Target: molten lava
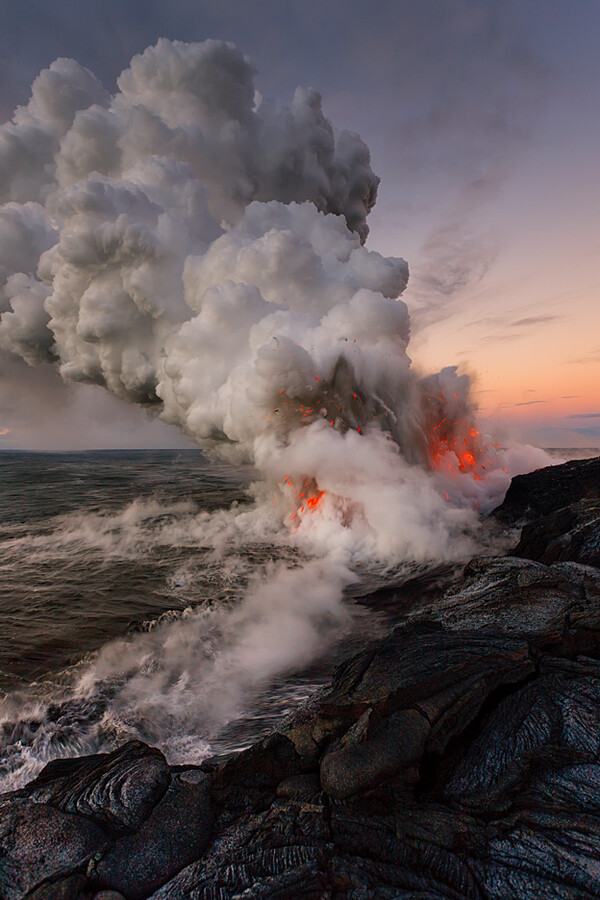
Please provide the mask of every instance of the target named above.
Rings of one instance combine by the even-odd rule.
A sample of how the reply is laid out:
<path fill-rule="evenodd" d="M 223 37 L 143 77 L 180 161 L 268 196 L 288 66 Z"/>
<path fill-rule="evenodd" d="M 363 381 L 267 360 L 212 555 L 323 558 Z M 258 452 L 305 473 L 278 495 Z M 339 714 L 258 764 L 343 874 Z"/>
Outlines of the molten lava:
<path fill-rule="evenodd" d="M 428 440 L 429 457 L 432 468 L 439 471 L 468 474 L 478 481 L 487 468 L 494 464 L 490 457 L 495 455 L 495 448 L 499 444 L 487 444 L 484 435 L 473 427 L 466 428 L 464 422 L 460 421 L 452 422 L 444 428 L 444 419 L 433 428 Z"/>
<path fill-rule="evenodd" d="M 314 509 L 319 504 L 325 493 L 325 491 L 322 491 L 316 495 L 312 497 L 307 499 L 307 505 L 310 509 Z"/>
<path fill-rule="evenodd" d="M 477 481 L 481 478 L 481 473 L 491 461 L 486 457 L 489 451 L 483 435 L 468 422 L 470 415 L 460 402 L 446 401 L 445 396 L 426 398 L 426 436 L 430 466 L 437 471 L 457 472 L 469 474 Z M 489 449 L 493 450 L 493 446 L 489 444 Z"/>
<path fill-rule="evenodd" d="M 288 502 L 292 505 L 294 511 L 290 514 L 289 518 L 291 522 L 296 521 L 299 515 L 317 508 L 323 500 L 326 492 L 319 489 L 315 479 L 305 479 L 299 482 L 293 480 L 288 474 L 284 478 L 282 487 L 288 498 Z"/>

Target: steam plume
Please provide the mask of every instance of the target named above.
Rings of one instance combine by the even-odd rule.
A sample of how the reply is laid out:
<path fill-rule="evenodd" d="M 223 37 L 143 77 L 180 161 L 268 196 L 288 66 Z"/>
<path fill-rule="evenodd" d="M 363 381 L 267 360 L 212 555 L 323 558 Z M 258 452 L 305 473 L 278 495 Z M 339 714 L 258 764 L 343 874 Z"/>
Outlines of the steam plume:
<path fill-rule="evenodd" d="M 327 521 L 364 523 L 359 544 L 370 553 L 380 549 L 420 556 L 441 553 L 450 536 L 467 528 L 468 516 L 448 504 L 426 473 L 428 468 L 472 470 L 485 453 L 472 422 L 468 380 L 450 369 L 422 381 L 413 372 L 407 352 L 409 325 L 408 309 L 399 298 L 408 281 L 407 263 L 365 249 L 367 215 L 375 202 L 378 180 L 371 169 L 368 148 L 356 134 L 335 132 L 315 91 L 298 89 L 287 108 L 261 101 L 254 88 L 254 65 L 232 44 L 216 41 L 191 44 L 162 40 L 135 58 L 118 79 L 118 92 L 111 98 L 91 73 L 72 60 L 58 59 L 33 82 L 31 99 L 0 131 L 0 332 L 0 346 L 33 364 L 51 361 L 65 379 L 102 385 L 117 396 L 150 407 L 206 447 L 252 460 L 264 474 L 279 515 L 301 533 Z M 305 513 L 321 513 L 303 528 Z"/>

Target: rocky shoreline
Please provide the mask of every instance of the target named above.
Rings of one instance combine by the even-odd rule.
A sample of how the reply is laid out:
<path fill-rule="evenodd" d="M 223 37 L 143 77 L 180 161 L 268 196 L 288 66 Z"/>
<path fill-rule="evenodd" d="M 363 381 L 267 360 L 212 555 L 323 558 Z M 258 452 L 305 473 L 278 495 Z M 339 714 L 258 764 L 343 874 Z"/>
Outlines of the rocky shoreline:
<path fill-rule="evenodd" d="M 25 789 L 0 796 L 0 900 L 232 900 L 236 898 L 421 898 L 491 898 L 592 898 L 600 896 L 600 462 L 599 458 L 552 467 L 514 479 L 496 518 L 506 527 L 523 526 L 519 542 L 511 556 L 474 560 L 440 598 L 338 668 L 332 682 L 266 738 L 218 767 L 169 767 L 159 750 L 132 741 L 110 754 L 53 761 Z"/>

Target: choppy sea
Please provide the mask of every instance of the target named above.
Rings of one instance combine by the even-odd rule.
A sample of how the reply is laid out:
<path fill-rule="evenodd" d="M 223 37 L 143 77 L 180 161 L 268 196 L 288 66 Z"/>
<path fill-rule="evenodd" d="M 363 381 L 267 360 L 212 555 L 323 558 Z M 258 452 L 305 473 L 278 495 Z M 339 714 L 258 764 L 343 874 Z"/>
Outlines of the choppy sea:
<path fill-rule="evenodd" d="M 0 791 L 13 789 L 31 778 L 51 758 L 101 751 L 136 736 L 162 748 L 171 762 L 198 761 L 226 756 L 250 744 L 330 677 L 334 666 L 361 646 L 365 639 L 385 633 L 404 613 L 418 592 L 439 590 L 458 569 L 457 565 L 408 567 L 391 572 L 364 572 L 352 585 L 337 583 L 340 601 L 330 601 L 331 584 L 318 596 L 324 575 L 308 563 L 306 595 L 285 578 L 308 562 L 290 544 L 243 531 L 244 511 L 251 504 L 248 488 L 254 477 L 253 469 L 209 463 L 199 451 L 111 451 L 59 454 L 7 452 L 0 453 Z M 235 541 L 227 534 L 232 515 L 238 523 Z M 307 619 L 302 605 L 310 601 L 315 607 Z M 562 457 L 587 454 L 559 451 Z"/>

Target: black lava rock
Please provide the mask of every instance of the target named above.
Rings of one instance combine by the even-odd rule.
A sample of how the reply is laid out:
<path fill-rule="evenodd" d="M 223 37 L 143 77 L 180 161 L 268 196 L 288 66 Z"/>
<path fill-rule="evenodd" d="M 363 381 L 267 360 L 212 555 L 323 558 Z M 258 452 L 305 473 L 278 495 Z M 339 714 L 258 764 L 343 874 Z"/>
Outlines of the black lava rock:
<path fill-rule="evenodd" d="M 546 467 L 525 475 L 516 476 L 512 480 L 502 504 L 494 510 L 493 515 L 505 522 L 515 523 L 526 517 L 545 516 L 585 499 L 600 499 L 600 457 L 583 460 L 573 460 L 560 465 Z"/>
<path fill-rule="evenodd" d="M 539 561 L 547 565 L 557 562 L 572 561 L 600 568 L 600 499 L 580 501 L 536 520 L 524 526 L 519 543 L 514 551 L 514 555 Z"/>

